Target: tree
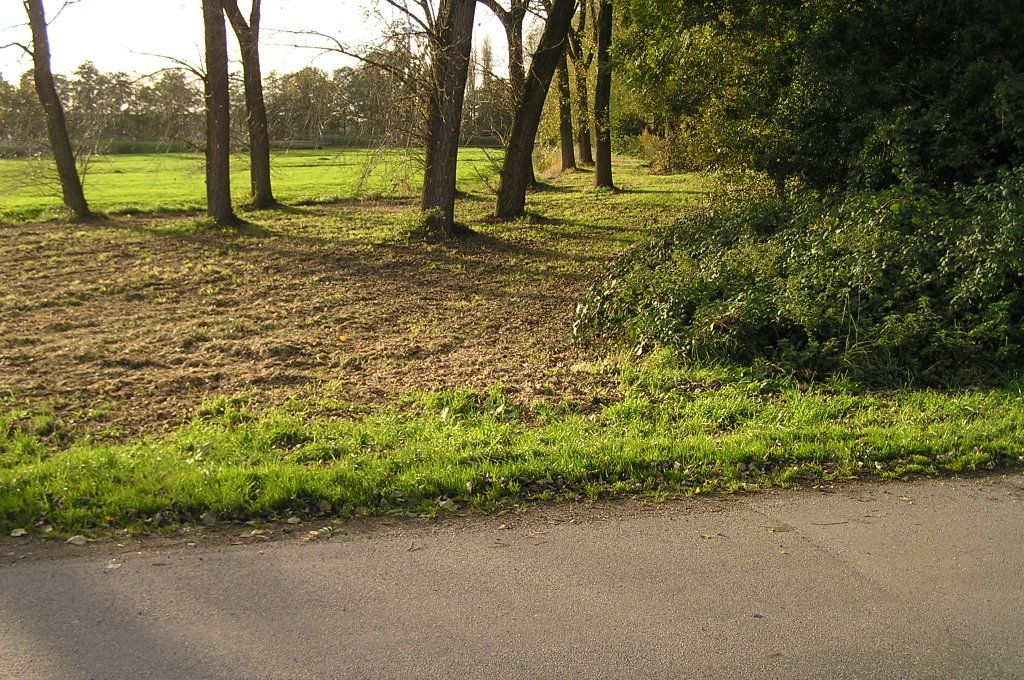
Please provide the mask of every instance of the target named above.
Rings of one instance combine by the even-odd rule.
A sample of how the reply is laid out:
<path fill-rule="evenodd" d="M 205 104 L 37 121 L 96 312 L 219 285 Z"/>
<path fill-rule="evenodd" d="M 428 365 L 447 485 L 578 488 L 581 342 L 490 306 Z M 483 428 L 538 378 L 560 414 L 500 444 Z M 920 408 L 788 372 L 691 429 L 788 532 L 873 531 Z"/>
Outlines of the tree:
<path fill-rule="evenodd" d="M 580 162 L 586 165 L 594 165 L 594 160 L 592 148 L 588 76 L 594 55 L 592 43 L 586 36 L 587 18 L 591 0 L 580 0 L 577 25 L 571 28 L 568 37 L 567 51 L 572 62 L 576 89 L 576 110 L 577 116 L 576 125 Z"/>
<path fill-rule="evenodd" d="M 278 140 L 304 140 L 316 147 L 322 146 L 324 137 L 330 130 L 340 94 L 329 75 L 317 67 L 307 66 L 291 74 L 280 75 L 272 73 L 268 78 L 266 93 L 268 114 L 274 136 Z"/>
<path fill-rule="evenodd" d="M 472 47 L 471 42 L 476 0 L 442 0 L 433 28 L 428 37 L 431 57 L 431 88 L 427 95 L 427 133 L 424 177 L 421 204 L 426 220 L 426 226 L 437 236 L 449 238 L 455 235 L 454 208 L 456 193 L 456 169 L 464 98 Z"/>
<path fill-rule="evenodd" d="M 357 138 L 358 143 L 386 146 L 406 146 L 423 143 L 423 108 L 421 100 L 429 74 L 406 40 L 396 40 L 369 52 L 357 66 L 336 73 L 334 80 L 338 87 L 336 105 L 331 114 L 341 128 L 347 128 L 347 135 Z"/>
<path fill-rule="evenodd" d="M 22 74 L 16 86 L 12 84 L 9 89 L 5 88 L 5 108 L 0 135 L 13 147 L 11 151 L 19 155 L 32 155 L 38 150 L 50 151 L 45 119 L 45 115 L 36 92 L 32 69 Z"/>
<path fill-rule="evenodd" d="M 137 108 L 138 128 L 137 139 L 143 141 L 157 141 L 163 143 L 165 148 L 183 147 L 198 151 L 204 148 L 205 128 L 204 117 L 205 101 L 201 81 L 187 70 L 171 69 L 161 72 L 157 77 L 148 79 L 136 92 L 135 99 Z"/>
<path fill-rule="evenodd" d="M 237 0 L 223 0 L 226 13 L 239 44 L 242 62 L 250 156 L 251 206 L 258 209 L 276 205 L 272 190 L 270 159 L 270 141 L 259 54 L 259 37 L 261 13 L 261 0 L 252 0 L 249 21 L 245 20 L 239 8 Z"/>
<path fill-rule="evenodd" d="M 475 70 L 480 80 L 472 88 L 473 80 L 472 76 L 468 79 L 463 128 L 463 140 L 471 139 L 478 143 L 493 140 L 499 141 L 503 146 L 507 140 L 511 119 L 507 106 L 509 87 L 508 82 L 494 73 L 493 53 L 489 36 L 484 36 L 474 60 Z"/>
<path fill-rule="evenodd" d="M 565 48 L 566 38 L 575 8 L 575 0 L 554 0 L 549 11 L 545 26 L 531 64 L 522 98 L 516 110 L 501 172 L 494 217 L 501 219 L 510 219 L 522 215 L 525 207 L 525 197 L 532 169 L 532 153 L 545 99 L 556 68 Z"/>
<path fill-rule="evenodd" d="M 561 159 L 561 172 L 577 169 L 574 151 L 572 112 L 569 72 L 564 49 L 558 64 L 559 128 Z"/>
<path fill-rule="evenodd" d="M 51 67 L 47 25 L 42 0 L 24 0 L 23 4 L 27 13 L 32 34 L 32 49 L 28 50 L 33 60 L 33 75 L 36 92 L 45 115 L 48 136 L 57 169 L 62 191 L 64 205 L 76 219 L 87 219 L 91 214 L 77 169 L 75 156 L 68 132 L 64 110 L 57 92 Z"/>
<path fill-rule="evenodd" d="M 614 188 L 611 164 L 611 139 L 610 116 L 611 81 L 611 64 L 609 54 L 612 36 L 612 7 L 611 0 L 598 0 L 598 13 L 596 25 L 597 37 L 597 78 L 594 99 L 594 119 L 596 135 L 596 156 L 595 187 Z"/>
<path fill-rule="evenodd" d="M 431 0 L 384 0 L 379 4 L 397 13 L 399 20 L 389 22 L 390 29 L 377 44 L 379 49 L 351 48 L 332 36 L 314 31 L 303 32 L 327 41 L 333 50 L 379 68 L 414 89 L 420 96 L 425 118 L 422 128 L 425 150 L 424 182 L 421 197 L 421 207 L 426 228 L 436 237 L 449 238 L 457 234 L 454 216 L 456 167 L 466 84 L 472 50 L 472 37 L 476 0 L 441 0 L 438 4 Z M 426 70 L 411 68 L 409 62 L 397 66 L 376 60 L 375 56 L 384 46 L 404 41 L 425 48 L 429 63 Z"/>
<path fill-rule="evenodd" d="M 772 181 L 781 196 L 796 184 L 826 191 L 855 187 L 874 190 L 911 181 L 944 188 L 990 179 L 1024 159 L 1024 26 L 1019 20 L 1024 4 L 1019 0 L 945 0 L 941 2 L 868 0 L 850 5 L 839 0 L 751 2 L 747 0 L 615 0 L 622 11 L 622 30 L 616 34 L 616 59 L 654 128 L 660 124 L 677 128 L 678 137 L 671 150 L 676 169 L 724 168 L 759 171 Z"/>
<path fill-rule="evenodd" d="M 519 108 L 524 92 L 526 84 L 524 45 L 524 21 L 532 6 L 532 0 L 510 0 L 507 10 L 496 0 L 480 0 L 499 20 L 505 30 L 508 49 L 509 93 L 507 100 L 508 111 L 514 112 Z M 532 163 L 527 169 L 530 186 L 537 184 Z"/>
<path fill-rule="evenodd" d="M 206 69 L 205 80 L 206 116 L 206 178 L 207 214 L 219 224 L 226 225 L 237 223 L 231 203 L 230 178 L 230 109 L 227 41 L 223 0 L 202 0 L 205 42 Z"/>
<path fill-rule="evenodd" d="M 91 61 L 85 61 L 75 70 L 73 77 L 64 83 L 62 99 L 66 105 L 66 116 L 68 129 L 81 165 L 83 156 L 87 159 L 89 155 L 109 150 L 111 143 L 125 136 L 127 120 L 135 102 L 135 87 L 130 77 L 124 73 L 102 74 Z"/>
<path fill-rule="evenodd" d="M 531 0 L 511 0 L 507 9 L 496 0 L 480 0 L 498 19 L 504 29 L 507 41 L 510 94 L 510 108 L 514 109 L 518 104 L 525 86 L 524 28 L 524 20 L 530 8 Z"/>

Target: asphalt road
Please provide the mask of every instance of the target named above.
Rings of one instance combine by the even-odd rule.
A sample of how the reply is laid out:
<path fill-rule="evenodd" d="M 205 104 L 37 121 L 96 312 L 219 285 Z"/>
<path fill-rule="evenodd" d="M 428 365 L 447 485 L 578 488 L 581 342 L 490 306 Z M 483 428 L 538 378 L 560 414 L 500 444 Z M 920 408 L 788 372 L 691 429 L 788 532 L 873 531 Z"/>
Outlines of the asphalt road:
<path fill-rule="evenodd" d="M 349 526 L 309 541 L 311 526 L 276 526 L 271 540 L 246 536 L 252 527 L 230 527 L 219 539 L 197 534 L 139 544 L 107 542 L 55 548 L 22 539 L 3 539 L 0 550 L 0 678 L 23 679 L 560 678 L 1024 678 L 1024 474 L 853 486 L 649 505 L 555 506 L 516 515 Z"/>

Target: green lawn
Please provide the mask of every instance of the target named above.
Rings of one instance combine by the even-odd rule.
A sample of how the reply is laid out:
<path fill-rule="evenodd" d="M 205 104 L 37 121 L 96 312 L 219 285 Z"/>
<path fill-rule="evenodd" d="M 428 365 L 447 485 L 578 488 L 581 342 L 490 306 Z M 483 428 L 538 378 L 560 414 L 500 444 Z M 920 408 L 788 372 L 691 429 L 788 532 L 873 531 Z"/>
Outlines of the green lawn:
<path fill-rule="evenodd" d="M 275 152 L 272 161 L 274 188 L 277 199 L 290 204 L 326 201 L 357 197 L 406 198 L 418 194 L 422 173 L 418 152 L 413 150 L 325 149 Z M 198 210 L 203 209 L 205 198 L 203 157 L 199 154 L 170 153 L 166 154 L 93 156 L 85 166 L 84 180 L 87 199 L 94 210 L 111 213 Z M 51 163 L 43 160 L 0 159 L 0 219 L 29 219 L 57 212 L 61 206 L 59 186 Z M 458 183 L 463 191 L 482 191 L 496 182 L 500 151 L 468 148 L 460 152 Z M 243 203 L 248 191 L 248 159 L 241 154 L 232 158 L 232 187 L 236 202 Z"/>

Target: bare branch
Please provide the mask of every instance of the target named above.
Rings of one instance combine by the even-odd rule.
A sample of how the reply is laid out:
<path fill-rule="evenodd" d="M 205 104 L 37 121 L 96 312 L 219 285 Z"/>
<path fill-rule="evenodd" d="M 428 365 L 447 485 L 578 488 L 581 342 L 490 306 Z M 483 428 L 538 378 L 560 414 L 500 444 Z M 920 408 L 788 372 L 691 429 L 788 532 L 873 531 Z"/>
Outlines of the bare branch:
<path fill-rule="evenodd" d="M 66 9 L 74 4 L 78 4 L 82 0 L 65 0 L 61 7 L 47 23 L 48 26 L 55 22 L 64 11 Z"/>
<path fill-rule="evenodd" d="M 30 48 L 24 44 L 17 42 L 12 42 L 0 46 L 0 50 L 12 47 L 16 47 L 21 49 L 26 55 L 30 57 L 32 56 L 32 52 Z"/>
<path fill-rule="evenodd" d="M 254 35 L 258 36 L 261 22 L 261 0 L 252 0 L 250 15 L 249 26 Z"/>
<path fill-rule="evenodd" d="M 509 10 L 507 10 L 498 3 L 497 0 L 477 0 L 482 4 L 502 21 L 506 21 L 509 14 Z"/>
<path fill-rule="evenodd" d="M 433 33 L 434 16 L 432 9 L 425 0 L 415 0 L 415 4 L 418 5 L 423 13 L 422 17 L 410 9 L 406 3 L 398 0 L 384 0 L 384 2 L 398 11 L 420 27 L 426 34 Z"/>
<path fill-rule="evenodd" d="M 328 41 L 330 46 L 320 46 L 292 45 L 300 49 L 311 49 L 320 51 L 321 53 L 332 52 L 344 55 L 379 69 L 394 76 L 404 85 L 410 86 L 415 84 L 415 79 L 410 77 L 408 73 L 402 69 L 375 59 L 367 55 L 372 49 L 357 49 L 346 46 L 335 37 L 330 35 L 311 30 L 295 31 L 276 29 L 275 33 L 316 37 Z"/>
<path fill-rule="evenodd" d="M 191 63 L 185 60 L 166 55 L 144 52 L 132 52 L 142 56 L 149 56 L 165 60 L 175 65 L 179 68 L 187 71 L 205 81 L 206 77 L 205 71 Z M 164 70 L 174 70 L 172 69 L 161 69 Z"/>
<path fill-rule="evenodd" d="M 223 6 L 226 14 L 232 26 L 236 32 L 245 31 L 247 32 L 251 27 L 246 21 L 238 6 L 237 0 L 223 0 Z M 253 10 L 256 11 L 259 3 L 255 1 L 253 3 Z"/>

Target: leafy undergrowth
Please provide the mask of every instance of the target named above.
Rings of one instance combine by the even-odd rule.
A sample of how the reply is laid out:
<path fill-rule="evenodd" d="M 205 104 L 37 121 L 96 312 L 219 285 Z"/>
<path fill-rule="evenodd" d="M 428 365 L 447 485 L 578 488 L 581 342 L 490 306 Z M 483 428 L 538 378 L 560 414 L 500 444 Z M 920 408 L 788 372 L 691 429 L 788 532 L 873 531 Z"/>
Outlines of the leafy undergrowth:
<path fill-rule="evenodd" d="M 990 183 L 945 192 L 918 185 L 903 185 L 879 192 L 852 193 L 830 198 L 804 191 L 786 202 L 761 195 L 738 203 L 720 199 L 705 211 L 696 211 L 611 262 L 579 306 L 575 330 L 582 335 L 616 334 L 641 347 L 671 346 L 680 356 L 777 367 L 780 371 L 820 377 L 842 374 L 876 386 L 911 384 L 927 386 L 995 384 L 1024 364 L 1024 169 L 1019 168 Z"/>
<path fill-rule="evenodd" d="M 388 407 L 366 407 L 339 401 L 329 388 L 271 409 L 254 408 L 243 399 L 217 398 L 205 402 L 192 420 L 171 433 L 118 444 L 67 440 L 58 420 L 48 413 L 10 410 L 0 420 L 0 525 L 5 533 L 21 528 L 33 533 L 52 527 L 55 535 L 143 531 L 197 521 L 208 512 L 224 521 L 331 515 L 343 517 L 391 513 L 421 515 L 460 509 L 487 510 L 520 503 L 639 494 L 655 496 L 737 491 L 865 477 L 976 471 L 1019 465 L 1024 461 L 1024 397 L 1019 383 L 1000 389 L 955 392 L 923 391 L 870 392 L 840 381 L 807 386 L 792 380 L 758 380 L 745 371 L 719 368 L 682 368 L 667 353 L 656 353 L 640 361 L 617 364 L 622 396 L 589 411 L 539 402 L 524 409 L 507 400 L 504 390 L 412 392 Z"/>

